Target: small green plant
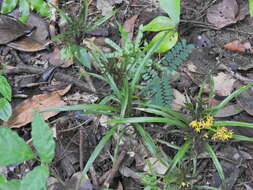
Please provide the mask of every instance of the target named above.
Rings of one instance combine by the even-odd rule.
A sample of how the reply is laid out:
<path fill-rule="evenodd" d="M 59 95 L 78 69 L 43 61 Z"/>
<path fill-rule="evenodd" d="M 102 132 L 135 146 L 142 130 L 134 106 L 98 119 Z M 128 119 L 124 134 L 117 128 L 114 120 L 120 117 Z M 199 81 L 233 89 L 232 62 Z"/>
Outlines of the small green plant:
<path fill-rule="evenodd" d="M 12 114 L 12 110 L 11 106 L 9 102 L 11 101 L 12 97 L 12 91 L 10 86 L 7 80 L 4 76 L 0 74 L 0 95 L 2 95 L 2 97 L 0 97 L 0 120 L 2 120 L 7 121 L 10 117 Z"/>
<path fill-rule="evenodd" d="M 2 14 L 6 14 L 12 11 L 18 6 L 21 13 L 19 20 L 23 22 L 26 22 L 29 17 L 30 13 L 30 8 L 33 9 L 35 9 L 41 15 L 45 17 L 49 17 L 51 14 L 49 5 L 43 0 L 3 0 L 1 11 Z"/>
<path fill-rule="evenodd" d="M 36 167 L 31 171 L 27 173 L 23 179 L 17 179 L 7 180 L 5 176 L 0 175 L 0 190 L 38 190 L 47 189 L 46 186 L 47 179 L 49 176 L 49 169 L 48 164 L 52 162 L 55 154 L 55 143 L 53 138 L 53 134 L 48 125 L 43 119 L 40 114 L 36 111 L 32 124 L 32 142 L 36 151 L 35 154 L 32 150 L 21 137 L 18 136 L 15 132 L 8 128 L 1 126 L 0 129 L 0 165 L 3 166 L 9 166 L 7 165 L 22 163 L 22 162 L 36 158 L 38 156 L 40 159 L 40 165 Z"/>
<path fill-rule="evenodd" d="M 83 0 L 83 6 L 78 17 L 74 16 L 73 17 L 68 15 L 63 11 L 60 9 L 56 7 L 54 7 L 58 12 L 62 19 L 66 20 L 65 32 L 59 34 L 52 39 L 52 40 L 56 40 L 61 39 L 63 44 L 63 47 L 60 52 L 63 59 L 69 60 L 73 60 L 75 59 L 79 62 L 84 66 L 88 68 L 92 67 L 91 66 L 90 63 L 90 59 L 87 50 L 88 49 L 83 46 L 79 45 L 85 36 L 86 33 L 91 32 L 99 26 L 105 22 L 115 14 L 115 12 L 114 12 L 91 23 L 88 23 L 88 8 L 89 4 L 87 0 Z"/>
<path fill-rule="evenodd" d="M 214 117 L 215 113 L 228 103 L 231 100 L 242 92 L 250 88 L 253 84 L 253 83 L 249 83 L 249 84 L 245 86 L 238 89 L 229 96 L 222 101 L 219 105 L 215 106 L 208 106 L 202 98 L 200 93 L 197 99 L 193 99 L 188 97 L 188 101 L 186 102 L 186 106 L 191 114 L 192 118 L 188 119 L 185 115 L 174 111 L 166 107 L 148 104 L 141 104 L 145 107 L 137 107 L 136 109 L 152 114 L 158 115 L 160 117 L 132 117 L 112 120 L 108 122 L 112 124 L 129 123 L 133 125 L 140 123 L 164 123 L 175 126 L 178 126 L 180 130 L 175 130 L 175 133 L 182 137 L 186 140 L 180 147 L 176 147 L 177 151 L 178 151 L 169 163 L 168 169 L 165 175 L 170 175 L 175 169 L 178 164 L 184 159 L 193 160 L 193 163 L 197 163 L 197 158 L 200 148 L 201 147 L 206 150 L 209 154 L 216 168 L 223 183 L 223 188 L 226 188 L 225 176 L 221 165 L 216 155 L 212 146 L 212 142 L 223 142 L 229 140 L 234 139 L 238 141 L 248 141 L 253 142 L 253 138 L 235 134 L 232 130 L 227 128 L 226 126 L 237 126 L 253 128 L 253 124 L 249 123 L 233 121 L 215 121 Z M 194 167 L 192 176 L 196 176 L 196 164 L 193 164 Z M 175 148 L 175 145 L 171 145 L 170 143 L 166 143 L 171 147 Z M 197 188 L 204 189 L 203 187 L 195 187 Z"/>
<path fill-rule="evenodd" d="M 145 82 L 146 80 L 146 84 L 142 89 L 140 94 L 144 94 L 150 104 L 165 106 L 169 107 L 172 102 L 173 98 L 173 94 L 172 89 L 170 86 L 169 79 L 169 75 L 173 74 L 179 65 L 183 63 L 183 61 L 185 61 L 192 51 L 192 49 L 195 47 L 191 44 L 187 44 L 185 39 L 184 41 L 184 39 L 179 42 L 178 42 L 176 46 L 166 53 L 165 55 L 160 62 L 149 66 L 149 67 L 142 77 Z"/>
<path fill-rule="evenodd" d="M 157 53 L 163 53 L 169 50 L 173 47 L 174 47 L 177 42 L 178 38 L 177 25 L 179 24 L 180 18 L 180 0 L 159 0 L 161 8 L 163 8 L 165 12 L 169 15 L 169 17 L 163 16 L 159 16 L 153 19 L 151 22 L 144 26 L 144 31 L 148 31 L 159 32 L 159 33 L 155 35 L 147 47 L 147 49 L 151 47 L 164 35 L 166 35 L 165 36 L 164 40 L 163 40 L 155 51 Z"/>

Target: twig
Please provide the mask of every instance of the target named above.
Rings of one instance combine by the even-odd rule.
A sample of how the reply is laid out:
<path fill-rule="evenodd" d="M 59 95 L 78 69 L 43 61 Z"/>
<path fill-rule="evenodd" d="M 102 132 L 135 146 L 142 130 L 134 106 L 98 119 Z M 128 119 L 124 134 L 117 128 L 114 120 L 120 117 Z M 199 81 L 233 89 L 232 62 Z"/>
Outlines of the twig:
<path fill-rule="evenodd" d="M 116 162 L 114 167 L 111 169 L 109 174 L 103 185 L 105 186 L 103 187 L 109 188 L 110 184 L 115 176 L 121 165 L 121 164 L 125 157 L 126 153 L 126 151 L 122 151 L 119 156 L 117 162 Z"/>
<path fill-rule="evenodd" d="M 82 172 L 83 168 L 83 128 L 80 128 L 79 131 L 79 161 L 80 169 Z"/>
<path fill-rule="evenodd" d="M 57 80 L 66 82 L 67 83 L 71 83 L 78 87 L 80 90 L 86 92 L 95 94 L 94 93 L 94 92 L 86 87 L 87 85 L 86 83 L 73 77 L 57 71 L 54 75 L 54 76 Z M 6 74 L 11 74 L 24 73 L 37 74 L 41 74 L 45 72 L 47 70 L 36 67 L 24 65 L 22 64 L 17 66 L 13 69 L 6 70 L 5 73 Z"/>

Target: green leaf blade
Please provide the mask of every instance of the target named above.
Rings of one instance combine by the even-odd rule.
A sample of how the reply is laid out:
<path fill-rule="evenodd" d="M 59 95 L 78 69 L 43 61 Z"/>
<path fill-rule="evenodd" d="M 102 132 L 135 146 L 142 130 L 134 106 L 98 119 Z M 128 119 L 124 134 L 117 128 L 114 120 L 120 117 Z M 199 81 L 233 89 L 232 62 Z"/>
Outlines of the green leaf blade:
<path fill-rule="evenodd" d="M 0 119 L 4 121 L 6 121 L 11 117 L 12 113 L 12 109 L 10 103 L 4 98 L 0 98 Z"/>
<path fill-rule="evenodd" d="M 53 138 L 53 134 L 48 125 L 37 111 L 34 116 L 34 118 L 32 122 L 32 134 L 33 144 L 37 151 L 42 162 L 49 163 L 53 160 L 55 153 L 55 142 Z"/>
<path fill-rule="evenodd" d="M 0 166 L 4 166 L 16 163 L 19 163 L 24 161 L 29 160 L 35 157 L 31 149 L 25 142 L 22 138 L 18 136 L 15 132 L 8 128 L 2 127 L 1 125 L 0 130 Z"/>
<path fill-rule="evenodd" d="M 150 22 L 146 25 L 144 27 L 144 31 L 159 31 L 173 29 L 176 27 L 173 22 L 169 17 L 163 16 L 159 16 L 155 18 Z"/>
<path fill-rule="evenodd" d="M 15 179 L 11 180 L 7 180 L 9 181 L 6 180 L 5 182 L 0 182 L 0 189 L 3 190 L 19 190 L 20 188 L 21 180 Z"/>
<path fill-rule="evenodd" d="M 4 0 L 2 3 L 1 12 L 2 14 L 6 14 L 10 12 L 17 6 L 18 0 Z"/>
<path fill-rule="evenodd" d="M 49 176 L 49 168 L 46 166 L 38 166 L 35 168 L 27 174 L 25 178 L 21 181 L 20 189 L 18 190 L 41 190 L 46 189 L 46 183 L 47 179 Z"/>
<path fill-rule="evenodd" d="M 161 8 L 163 8 L 165 11 L 171 18 L 174 22 L 176 24 L 178 24 L 180 19 L 180 0 L 159 0 Z"/>
<path fill-rule="evenodd" d="M 2 94 L 4 98 L 5 98 L 10 101 L 11 101 L 12 93 L 11 88 L 7 80 L 4 76 L 0 75 L 0 94 Z"/>
<path fill-rule="evenodd" d="M 249 6 L 250 12 L 250 16 L 253 17 L 253 0 L 249 0 Z"/>

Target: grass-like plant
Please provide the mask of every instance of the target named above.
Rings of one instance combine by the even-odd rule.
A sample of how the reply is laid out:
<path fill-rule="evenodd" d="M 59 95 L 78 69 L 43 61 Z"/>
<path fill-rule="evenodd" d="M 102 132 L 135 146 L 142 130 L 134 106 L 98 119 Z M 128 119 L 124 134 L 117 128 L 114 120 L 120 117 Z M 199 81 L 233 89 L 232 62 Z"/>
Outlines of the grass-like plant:
<path fill-rule="evenodd" d="M 84 0 L 82 4 L 82 9 L 81 7 L 79 16 L 70 16 L 60 9 L 56 7 L 54 7 L 57 11 L 61 17 L 62 19 L 66 21 L 65 32 L 59 34 L 52 39 L 54 41 L 61 39 L 61 44 L 62 42 L 63 47 L 60 52 L 63 59 L 70 60 L 74 60 L 74 59 L 81 63 L 84 67 L 90 68 L 90 59 L 86 47 L 79 45 L 85 36 L 85 34 L 91 32 L 99 26 L 105 22 L 115 14 L 115 11 L 111 13 L 106 16 L 99 19 L 91 23 L 88 23 L 88 7 L 89 5 L 88 0 Z"/>
<path fill-rule="evenodd" d="M 138 107 L 135 108 L 146 113 L 157 115 L 156 117 L 135 117 L 115 119 L 108 122 L 111 124 L 129 123 L 135 126 L 140 126 L 140 123 L 165 123 L 173 126 L 177 126 L 179 130 L 176 130 L 175 133 L 179 133 L 178 135 L 185 139 L 185 142 L 180 147 L 176 147 L 177 151 L 176 155 L 170 160 L 166 174 L 167 175 L 173 173 L 179 163 L 184 159 L 192 160 L 195 166 L 193 170 L 194 176 L 196 171 L 197 155 L 193 155 L 192 153 L 200 153 L 197 147 L 201 147 L 208 152 L 216 168 L 223 183 L 223 188 L 227 187 L 226 186 L 225 176 L 221 165 L 212 146 L 212 142 L 222 142 L 232 140 L 253 142 L 253 138 L 248 137 L 236 134 L 232 130 L 227 128 L 226 126 L 236 126 L 253 128 L 253 123 L 248 123 L 236 121 L 215 121 L 214 117 L 215 113 L 228 103 L 231 100 L 242 92 L 253 86 L 253 82 L 236 90 L 226 98 L 217 106 L 208 106 L 199 95 L 197 99 L 189 98 L 186 105 L 192 117 L 191 119 L 180 113 L 174 111 L 167 107 L 148 104 L 142 104 Z M 165 143 L 169 146 L 175 148 L 175 146 L 169 143 Z M 202 186 L 195 188 L 206 189 Z"/>

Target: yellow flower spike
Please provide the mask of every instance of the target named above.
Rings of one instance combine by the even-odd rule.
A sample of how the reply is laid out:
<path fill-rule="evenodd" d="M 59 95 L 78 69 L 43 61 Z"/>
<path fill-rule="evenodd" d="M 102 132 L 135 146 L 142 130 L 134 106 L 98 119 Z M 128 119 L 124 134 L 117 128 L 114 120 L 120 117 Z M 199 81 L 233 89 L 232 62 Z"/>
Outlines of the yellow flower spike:
<path fill-rule="evenodd" d="M 208 133 L 205 133 L 201 136 L 204 138 L 209 138 Z"/>
<path fill-rule="evenodd" d="M 231 138 L 232 138 L 233 134 L 233 131 L 229 130 L 225 127 L 218 127 L 216 133 L 212 136 L 212 140 L 220 140 L 222 141 L 227 140 Z"/>

